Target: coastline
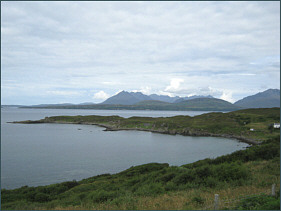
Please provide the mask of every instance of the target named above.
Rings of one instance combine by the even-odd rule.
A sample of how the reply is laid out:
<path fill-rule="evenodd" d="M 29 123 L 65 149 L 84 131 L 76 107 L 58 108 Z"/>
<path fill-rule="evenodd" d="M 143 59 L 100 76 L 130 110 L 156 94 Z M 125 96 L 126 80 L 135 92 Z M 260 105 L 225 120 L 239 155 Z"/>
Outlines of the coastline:
<path fill-rule="evenodd" d="M 6 122 L 9 123 L 32 124 L 48 123 L 59 124 L 71 124 L 90 125 L 94 125 L 105 128 L 106 129 L 102 131 L 118 131 L 131 130 L 149 132 L 165 134 L 169 135 L 173 135 L 192 136 L 214 137 L 219 137 L 233 139 L 240 141 L 238 142 L 243 142 L 252 145 L 259 145 L 263 142 L 262 141 L 258 141 L 254 139 L 236 135 L 230 134 L 221 134 L 209 133 L 193 130 L 190 133 L 190 129 L 183 132 L 181 132 L 174 130 L 168 130 L 164 128 L 156 129 L 157 130 L 152 129 L 138 128 L 124 128 L 117 126 L 116 125 L 112 126 L 105 124 L 96 123 L 88 122 L 75 122 L 55 121 L 48 121 L 40 120 L 34 121 L 28 120 L 26 121 L 22 121 Z"/>

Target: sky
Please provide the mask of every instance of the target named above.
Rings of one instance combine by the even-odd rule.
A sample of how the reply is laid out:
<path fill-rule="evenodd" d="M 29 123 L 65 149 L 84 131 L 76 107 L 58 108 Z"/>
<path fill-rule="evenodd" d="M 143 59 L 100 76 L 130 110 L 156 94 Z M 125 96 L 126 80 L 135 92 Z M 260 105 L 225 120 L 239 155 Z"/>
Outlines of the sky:
<path fill-rule="evenodd" d="M 81 103 L 88 102 L 99 103 L 123 90 L 131 92 L 139 91 L 147 95 L 152 94 L 175 96 L 210 95 L 233 103 L 245 97 L 270 89 L 280 89 L 280 1 L 205 1 L 157 1 L 153 2 L 131 1 L 98 2 L 92 1 L 77 2 L 73 1 L 1 1 L 1 104 L 33 105 L 51 103 Z"/>

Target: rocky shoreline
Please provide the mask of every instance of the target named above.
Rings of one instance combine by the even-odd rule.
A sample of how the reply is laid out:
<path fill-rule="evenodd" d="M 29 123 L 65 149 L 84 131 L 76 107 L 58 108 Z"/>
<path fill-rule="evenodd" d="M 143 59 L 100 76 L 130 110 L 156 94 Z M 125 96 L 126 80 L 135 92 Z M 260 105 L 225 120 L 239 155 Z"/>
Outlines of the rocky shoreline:
<path fill-rule="evenodd" d="M 208 133 L 196 130 L 185 130 L 182 132 L 180 132 L 176 130 L 168 130 L 165 128 L 156 129 L 134 128 L 123 128 L 119 126 L 114 126 L 106 124 L 95 123 L 89 122 L 75 122 L 55 121 L 45 121 L 39 120 L 35 121 L 27 120 L 28 121 L 23 121 L 7 122 L 10 123 L 33 124 L 41 123 L 45 123 L 66 124 L 75 124 L 90 125 L 94 125 L 98 126 L 103 127 L 106 129 L 102 131 L 115 131 L 128 130 L 143 131 L 157 133 L 173 135 L 177 135 L 175 134 L 186 136 L 194 136 L 215 137 L 221 137 L 226 138 L 233 139 L 252 145 L 260 145 L 262 141 L 258 141 L 254 139 L 243 137 L 245 136 L 241 136 L 230 134 L 216 134 Z"/>
<path fill-rule="evenodd" d="M 137 128 L 122 128 L 114 129 L 116 128 L 105 127 L 107 128 L 103 131 L 112 131 L 131 130 L 142 131 L 158 133 L 164 134 L 175 135 L 191 136 L 195 136 L 214 137 L 220 137 L 224 138 L 235 139 L 242 142 L 253 145 L 259 145 L 262 143 L 259 141 L 254 140 L 256 139 L 252 139 L 241 136 L 226 134 L 218 134 L 204 133 L 198 132 L 198 133 L 193 131 L 192 133 L 183 133 L 174 131 L 166 130 L 156 130 Z M 106 127 L 103 125 L 97 125 L 99 126 Z"/>

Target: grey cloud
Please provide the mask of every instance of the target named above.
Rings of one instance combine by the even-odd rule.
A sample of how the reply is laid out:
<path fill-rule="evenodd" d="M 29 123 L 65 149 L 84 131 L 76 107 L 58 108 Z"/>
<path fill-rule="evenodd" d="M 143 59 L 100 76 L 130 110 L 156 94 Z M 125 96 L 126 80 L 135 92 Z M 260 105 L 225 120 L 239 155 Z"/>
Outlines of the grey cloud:
<path fill-rule="evenodd" d="M 35 85 L 39 83 L 59 88 L 59 83 L 66 87 L 70 86 L 87 88 L 94 90 L 102 90 L 110 94 L 122 89 L 127 90 L 134 90 L 149 87 L 156 92 L 168 86 L 171 78 L 183 78 L 187 84 L 182 84 L 182 92 L 188 93 L 189 89 L 197 89 L 204 86 L 208 81 L 218 80 L 215 90 L 221 90 L 225 87 L 230 87 L 226 82 L 233 86 L 245 80 L 239 78 L 239 73 L 254 74 L 252 87 L 257 87 L 263 77 L 266 81 L 273 80 L 280 74 L 280 54 L 280 2 L 86 2 L 62 2 L 1 2 L 1 67 L 2 71 L 1 76 L 6 80 L 16 80 L 19 84 L 22 77 L 24 82 Z M 265 77 L 261 75 L 266 71 L 270 72 Z M 116 87 L 109 89 L 110 84 L 116 84 Z M 274 85 L 281 82 L 274 80 Z M 210 87 L 215 87 L 211 82 Z"/>

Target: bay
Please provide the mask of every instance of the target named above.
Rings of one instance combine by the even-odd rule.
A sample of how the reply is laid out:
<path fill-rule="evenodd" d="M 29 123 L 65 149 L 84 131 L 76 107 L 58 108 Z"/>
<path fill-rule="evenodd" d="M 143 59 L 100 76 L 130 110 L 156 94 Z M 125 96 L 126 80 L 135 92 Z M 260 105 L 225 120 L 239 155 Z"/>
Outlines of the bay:
<path fill-rule="evenodd" d="M 194 116 L 207 112 L 191 111 L 158 111 L 94 110 L 72 109 L 31 109 L 1 108 L 1 188 L 10 189 L 18 188 L 25 185 L 32 186 L 38 186 L 51 184 L 65 181 L 78 180 L 105 173 L 116 173 L 127 169 L 133 166 L 154 162 L 163 163 L 167 163 L 178 166 L 206 158 L 213 158 L 239 150 L 249 145 L 248 144 L 229 139 L 212 137 L 192 137 L 176 135 L 169 135 L 139 131 L 109 131 L 105 132 L 103 127 L 90 125 L 46 124 L 10 124 L 9 121 L 32 120 L 42 119 L 47 116 L 68 115 L 118 115 L 127 118 L 133 116 L 168 117 L 166 116 L 185 115 Z"/>

